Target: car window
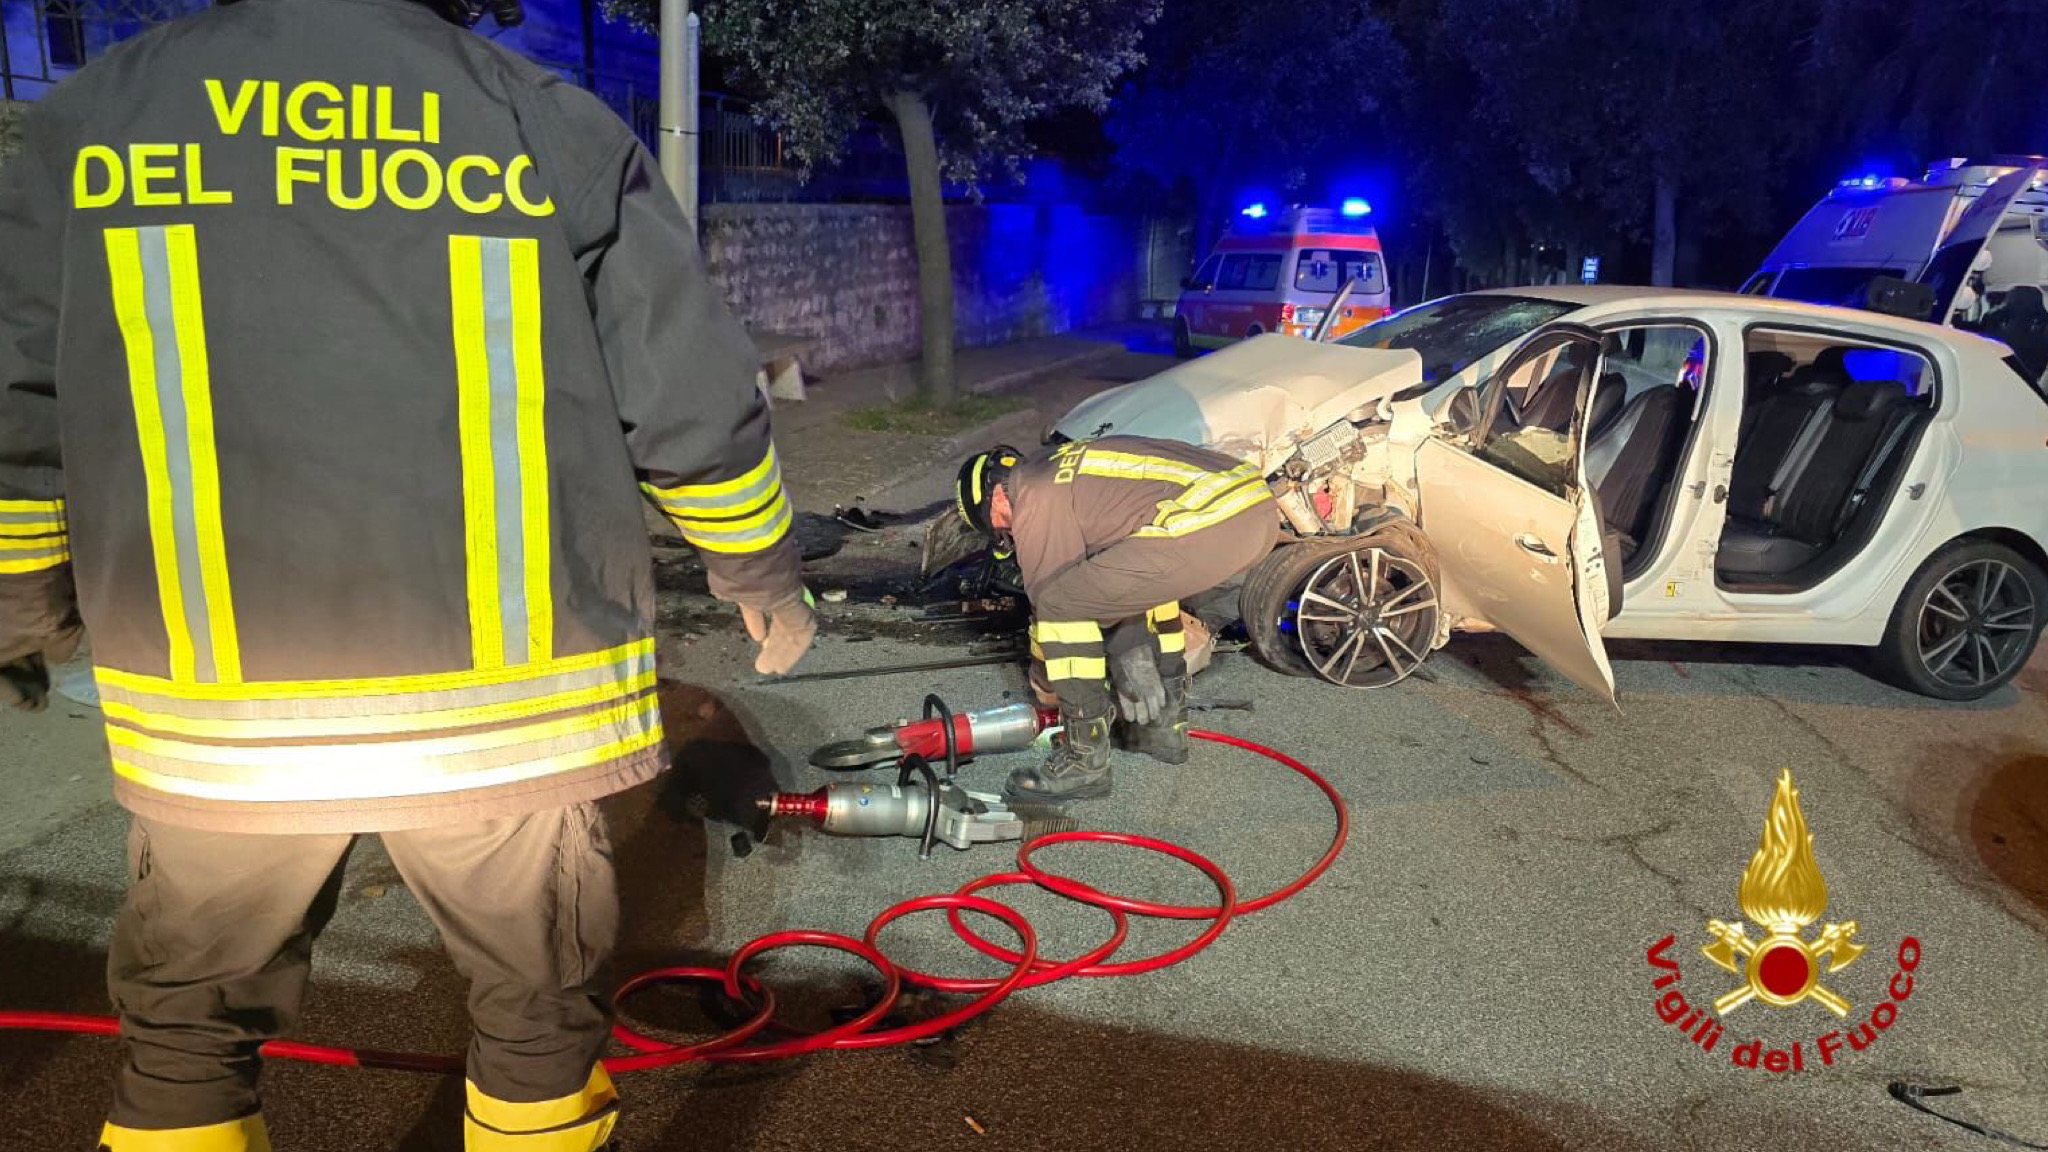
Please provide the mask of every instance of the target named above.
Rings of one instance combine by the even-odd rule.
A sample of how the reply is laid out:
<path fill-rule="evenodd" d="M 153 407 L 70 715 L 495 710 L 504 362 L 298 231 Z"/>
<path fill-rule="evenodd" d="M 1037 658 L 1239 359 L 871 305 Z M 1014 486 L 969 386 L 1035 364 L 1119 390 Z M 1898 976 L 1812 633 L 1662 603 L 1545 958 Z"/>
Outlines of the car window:
<path fill-rule="evenodd" d="M 1825 385 L 1836 390 L 1852 385 L 1897 384 L 1916 402 L 1933 405 L 1938 382 L 1933 364 L 1926 356 L 1908 349 L 1859 343 L 1849 336 L 1758 327 L 1750 330 L 1744 343 L 1747 372 L 1745 405 L 1757 406 L 1788 388 Z"/>
<path fill-rule="evenodd" d="M 1865 306 L 1869 286 L 1877 277 L 1904 277 L 1904 269 L 1892 267 L 1792 267 L 1784 270 L 1770 293 L 1773 297 L 1825 305 L 1861 308 Z"/>
<path fill-rule="evenodd" d="M 1282 257 L 1278 254 L 1226 255 L 1216 287 L 1226 290 L 1269 291 L 1278 286 Z"/>
<path fill-rule="evenodd" d="M 1441 298 L 1385 317 L 1342 338 L 1340 343 L 1358 347 L 1415 350 L 1423 360 L 1423 382 L 1394 395 L 1396 400 L 1413 399 L 1460 372 L 1474 362 L 1526 336 L 1540 326 L 1578 309 L 1576 304 L 1508 295 L 1472 294 Z"/>
<path fill-rule="evenodd" d="M 1379 256 L 1375 253 L 1346 249 L 1310 249 L 1301 250 L 1297 259 L 1294 283 L 1296 288 L 1305 291 L 1334 293 L 1352 280 L 1361 281 L 1358 291 L 1375 294 L 1384 290 L 1383 278 Z"/>
<path fill-rule="evenodd" d="M 1577 447 L 1572 432 L 1578 389 L 1597 350 L 1590 342 L 1574 341 L 1513 366 L 1504 383 L 1507 393 L 1527 395 L 1534 402 L 1521 410 L 1504 404 L 1493 431 L 1481 444 L 1477 456 L 1560 497 L 1569 498 L 1575 484 Z M 1564 396 L 1565 403 L 1544 403 L 1547 397 Z"/>

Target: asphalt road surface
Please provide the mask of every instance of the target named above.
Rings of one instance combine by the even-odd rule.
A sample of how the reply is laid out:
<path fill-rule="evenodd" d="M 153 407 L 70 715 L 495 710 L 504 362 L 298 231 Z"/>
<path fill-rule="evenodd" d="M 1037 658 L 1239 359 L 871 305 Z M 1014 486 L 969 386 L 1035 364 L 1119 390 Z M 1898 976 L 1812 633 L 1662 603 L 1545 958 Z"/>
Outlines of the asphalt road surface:
<path fill-rule="evenodd" d="M 1242 920 L 1203 956 L 1158 975 L 1037 988 L 934 1048 L 825 1056 L 773 1067 L 683 1069 L 628 1078 L 622 1149 L 1008 1148 L 1013 1149 L 1996 1148 L 1887 1098 L 1892 1079 L 1963 1085 L 1942 1107 L 2041 1142 L 2048 1127 L 2048 664 L 1980 706 L 1938 707 L 1878 684 L 1826 651 L 1616 645 L 1624 711 L 1588 699 L 1505 639 L 1459 637 L 1416 681 L 1369 695 L 1287 680 L 1235 654 L 1202 677 L 1202 694 L 1256 697 L 1259 711 L 1211 716 L 1213 726 L 1287 749 L 1331 775 L 1353 807 L 1354 837 L 1335 869 L 1296 901 Z M 758 685 L 728 629 L 664 646 L 678 771 L 613 805 L 628 920 L 622 968 L 717 957 L 760 933 L 799 925 L 855 934 L 885 905 L 1011 865 L 1001 846 L 917 861 L 911 840 L 840 840 L 785 826 L 741 859 L 729 839 L 762 789 L 822 782 L 802 760 L 813 745 L 914 710 L 926 690 L 966 707 L 1019 698 L 1021 674 L 1007 667 L 807 685 Z M 74 708 L 0 719 L 0 985 L 10 1006 L 103 1011 L 100 969 L 119 886 L 123 815 L 109 802 L 93 716 Z M 1793 769 L 1830 896 L 1826 920 L 1856 920 L 1869 952 L 1826 982 L 1853 1006 L 1846 1023 L 1814 1004 L 1736 1009 L 1712 1053 L 1658 1018 L 1649 950 L 1668 934 L 1686 999 L 1707 1002 L 1737 984 L 1699 955 L 1709 919 L 1738 920 L 1737 880 L 1757 844 L 1776 774 Z M 464 1042 L 461 991 L 420 911 L 372 840 L 354 854 L 341 908 L 320 950 L 302 1036 L 363 1046 L 454 1051 Z M 1212 855 L 1252 894 L 1287 879 L 1323 850 L 1333 820 L 1313 789 L 1255 757 L 1205 745 L 1185 768 L 1121 761 L 1116 795 L 1077 809 L 1087 826 L 1165 836 Z M 400 1074 L 277 1066 L 266 1083 L 277 1146 L 312 1152 L 458 1147 L 457 1086 Z M 15 1035 L 0 1040 L 0 1147 L 87 1148 L 100 1119 L 115 1048 L 105 1040 Z M 867 978 L 855 962 L 804 949 L 765 957 L 761 969 L 803 1020 L 861 1001 Z M 1214 899 L 1192 874 L 1105 847 L 1049 850 L 1048 861 L 1102 886 L 1171 901 Z M 810 666 L 820 669 L 942 656 L 930 644 L 871 635 L 871 616 L 828 605 L 835 616 Z M 909 919 L 884 939 L 892 955 L 926 969 L 992 974 L 931 916 Z M 1907 936 L 1921 945 L 1910 993 L 1867 1047 L 1818 1063 L 1817 1039 L 1862 1021 L 1886 998 Z M 1071 954 L 1101 938 L 1107 916 L 1025 893 L 1047 955 Z M 1803 1071 L 1774 1074 L 1732 1062 L 1747 1040 L 1802 1053 Z M 648 1017 L 701 1030 L 696 998 L 681 993 L 648 1004 Z M 1136 922 L 1129 953 L 1185 941 L 1195 928 Z M 1009 766 L 993 758 L 965 770 L 993 786 Z"/>
<path fill-rule="evenodd" d="M 1256 698 L 1257 712 L 1210 714 L 1202 723 L 1285 749 L 1328 774 L 1352 806 L 1353 838 L 1333 870 L 1293 902 L 1241 919 L 1208 952 L 1163 973 L 1024 991 L 944 1044 L 755 1067 L 693 1067 L 626 1078 L 621 1150 L 786 1150 L 908 1148 L 1110 1151 L 1132 1149 L 1984 1149 L 2007 1146 L 1904 1108 L 1886 1094 L 1893 1080 L 1962 1087 L 1937 1107 L 2048 1144 L 2048 657 L 1980 705 L 1942 706 L 1880 685 L 1834 650 L 1612 644 L 1623 709 L 1592 700 L 1502 637 L 1458 637 L 1413 680 L 1377 694 L 1339 691 L 1226 655 L 1196 683 L 1202 696 Z M 1014 866 L 1001 845 L 917 861 L 912 840 L 833 840 L 804 827 L 778 827 L 742 858 L 731 844 L 766 790 L 821 785 L 809 749 L 916 710 L 928 691 L 964 708 L 1023 698 L 1022 670 L 1004 667 L 812 684 L 761 685 L 747 665 L 736 619 L 698 598 L 687 558 L 662 549 L 664 709 L 679 766 L 663 781 L 611 802 L 626 914 L 619 968 L 717 961 L 758 934 L 799 926 L 857 935 L 887 905 Z M 0 720 L 0 1006 L 104 1012 L 103 950 L 120 891 L 125 816 L 111 803 L 96 714 L 65 708 Z M 1737 888 L 1783 768 L 1793 770 L 1830 899 L 1822 923 L 1854 920 L 1868 952 L 1824 981 L 1851 1005 L 1845 1021 L 1816 1004 L 1735 1008 L 1708 1052 L 1656 1008 L 1712 1001 L 1740 983 L 1702 957 L 1709 920 L 1741 920 Z M 367 1047 L 457 1052 L 466 1038 L 461 989 L 421 912 L 372 838 L 353 855 L 339 912 L 320 945 L 301 1038 Z M 1334 824 L 1318 793 L 1274 764 L 1204 744 L 1185 768 L 1120 759 L 1116 795 L 1075 808 L 1085 826 L 1165 837 L 1210 855 L 1251 895 L 1285 882 L 1322 853 Z M 267 1076 L 268 1117 L 280 1152 L 457 1149 L 460 1086 L 415 1076 L 278 1065 Z M 102 1039 L 0 1034 L 0 1149 L 87 1148 L 101 1123 L 115 1047 Z M 825 633 L 805 670 L 863 667 L 957 654 L 963 638 L 876 603 L 912 552 L 898 533 L 850 537 L 814 584 L 850 586 L 851 602 L 824 605 Z M 862 1003 L 872 981 L 856 961 L 804 948 L 764 956 L 758 968 L 799 1024 Z M 1209 902 L 1215 893 L 1184 867 L 1107 847 L 1051 848 L 1044 862 L 1104 888 L 1164 901 Z M 1040 893 L 1009 889 L 1053 956 L 1073 955 L 1103 938 L 1109 917 Z M 997 975 L 927 914 L 890 928 L 885 949 L 926 971 Z M 1164 362 L 1140 349 L 1035 389 L 1047 411 Z M 678 991 L 645 1000 L 643 1018 L 701 1036 L 710 1025 L 696 996 Z M 1846 1042 L 1892 996 L 1905 939 L 1917 941 L 1910 988 L 1858 1051 Z M 1125 956 L 1187 941 L 1197 925 L 1133 921 Z M 998 788 L 1014 757 L 967 767 L 969 781 Z M 1737 1055 L 1788 1060 L 1797 1042 L 1800 1071 L 1742 1068 Z"/>

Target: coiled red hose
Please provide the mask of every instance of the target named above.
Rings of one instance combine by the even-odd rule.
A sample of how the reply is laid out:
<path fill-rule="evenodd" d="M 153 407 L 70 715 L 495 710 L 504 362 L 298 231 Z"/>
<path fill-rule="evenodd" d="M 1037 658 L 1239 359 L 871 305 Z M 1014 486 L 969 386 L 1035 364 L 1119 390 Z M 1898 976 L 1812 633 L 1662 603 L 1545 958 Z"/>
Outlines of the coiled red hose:
<path fill-rule="evenodd" d="M 676 966 L 637 974 L 613 993 L 614 1007 L 654 985 L 681 982 L 717 983 L 728 998 L 753 1012 L 740 1026 L 708 1040 L 681 1046 L 646 1035 L 619 1021 L 613 1036 L 633 1053 L 604 1059 L 606 1069 L 617 1074 L 704 1060 L 763 1061 L 822 1051 L 888 1047 L 940 1035 L 991 1009 L 1016 991 L 1071 977 L 1114 977 L 1153 971 L 1182 962 L 1212 944 L 1236 918 L 1274 906 L 1299 893 L 1326 872 L 1342 852 L 1350 834 L 1348 809 L 1332 785 L 1312 768 L 1270 747 L 1216 732 L 1192 730 L 1193 737 L 1253 752 L 1293 770 L 1321 790 L 1336 813 L 1336 829 L 1327 852 L 1297 879 L 1262 897 L 1240 902 L 1228 874 L 1204 856 L 1170 842 L 1124 833 L 1077 831 L 1044 836 L 1020 847 L 1017 871 L 981 877 L 949 895 L 927 895 L 898 903 L 874 918 L 861 939 L 821 931 L 793 930 L 769 934 L 740 947 L 722 968 Z M 761 952 L 792 946 L 820 947 L 855 955 L 873 966 L 886 982 L 882 995 L 857 1017 L 817 1033 L 801 1034 L 775 1024 L 774 994 L 741 969 Z M 1108 843 L 1170 856 L 1197 868 L 1216 885 L 1220 901 L 1214 906 L 1166 905 L 1105 893 L 1078 881 L 1042 870 L 1032 859 L 1038 850 L 1063 843 Z M 1111 914 L 1115 929 L 1103 944 L 1073 959 L 1055 962 L 1038 957 L 1035 931 L 1019 911 L 974 894 L 989 887 L 1029 883 Z M 1007 976 L 990 979 L 951 978 L 924 974 L 891 962 L 875 944 L 885 927 L 906 915 L 945 909 L 955 934 L 975 949 L 1013 967 Z M 309 1063 L 449 1075 L 463 1074 L 463 1058 L 324 1046 L 279 1040 L 261 1046 L 264 1057 Z M 1129 916 L 1212 921 L 1194 940 L 1156 956 L 1113 963 L 1107 962 L 1125 940 Z M 971 1003 L 917 1023 L 876 1031 L 868 1030 L 891 1013 L 905 983 L 947 992 L 980 993 Z M 0 1030 L 37 1030 L 115 1036 L 120 1031 L 113 1017 L 48 1012 L 0 1011 Z M 973 911 L 1000 920 L 1017 935 L 1022 949 L 1014 952 L 983 939 L 968 928 L 960 912 Z M 749 1044 L 771 1028 L 787 1038 Z"/>

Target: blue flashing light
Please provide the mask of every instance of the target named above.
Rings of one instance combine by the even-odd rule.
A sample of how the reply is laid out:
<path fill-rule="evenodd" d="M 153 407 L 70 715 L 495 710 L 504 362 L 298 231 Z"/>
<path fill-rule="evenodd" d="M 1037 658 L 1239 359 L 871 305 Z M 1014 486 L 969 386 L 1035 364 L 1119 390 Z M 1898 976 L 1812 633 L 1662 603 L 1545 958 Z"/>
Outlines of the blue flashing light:
<path fill-rule="evenodd" d="M 1875 173 L 1866 173 L 1859 176 L 1851 176 L 1840 181 L 1840 187 L 1870 189 L 1879 187 L 1885 183 L 1887 178 Z"/>
<path fill-rule="evenodd" d="M 1254 219 L 1262 219 L 1268 215 L 1268 210 L 1263 202 L 1254 202 L 1240 210 L 1243 216 Z"/>
<path fill-rule="evenodd" d="M 1370 214 L 1372 210 L 1370 203 L 1364 198 L 1355 197 L 1345 199 L 1340 206 L 1341 215 L 1350 218 L 1362 217 Z"/>

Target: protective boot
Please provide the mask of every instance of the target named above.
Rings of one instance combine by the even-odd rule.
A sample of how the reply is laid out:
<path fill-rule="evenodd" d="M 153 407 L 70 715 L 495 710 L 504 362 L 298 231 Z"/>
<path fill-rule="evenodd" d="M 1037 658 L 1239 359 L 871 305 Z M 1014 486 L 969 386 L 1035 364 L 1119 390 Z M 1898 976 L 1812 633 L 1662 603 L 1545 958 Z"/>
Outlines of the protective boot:
<path fill-rule="evenodd" d="M 100 1152 L 272 1152 L 262 1117 L 258 1114 L 235 1120 L 207 1126 L 160 1130 L 127 1128 L 109 1123 L 104 1126 L 99 1145 Z"/>
<path fill-rule="evenodd" d="M 467 1083 L 467 1105 L 464 1128 L 466 1152 L 602 1152 L 618 1118 L 618 1095 L 602 1065 L 594 1067 L 584 1090 L 568 1096 L 541 1102 L 511 1102 L 490 1097 L 473 1082 Z"/>
<path fill-rule="evenodd" d="M 1007 787 L 1008 796 L 1018 800 L 1052 802 L 1092 799 L 1110 795 L 1112 784 L 1110 761 L 1113 706 L 1100 706 L 1100 710 L 1091 710 L 1084 706 L 1063 702 L 1061 716 L 1063 727 L 1050 758 L 1043 765 L 1019 768 L 1011 774 Z"/>
<path fill-rule="evenodd" d="M 1159 715 L 1151 723 L 1139 724 L 1119 720 L 1115 726 L 1116 746 L 1146 756 L 1163 763 L 1177 765 L 1185 763 L 1189 757 L 1189 746 L 1187 710 L 1187 683 L 1185 677 L 1165 677 L 1165 704 Z"/>

